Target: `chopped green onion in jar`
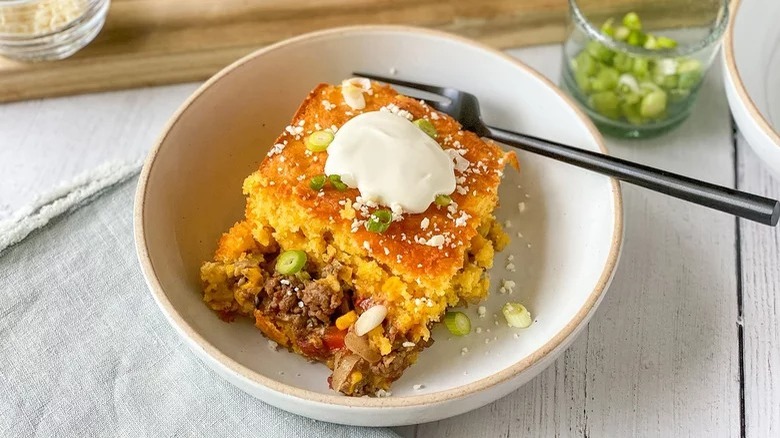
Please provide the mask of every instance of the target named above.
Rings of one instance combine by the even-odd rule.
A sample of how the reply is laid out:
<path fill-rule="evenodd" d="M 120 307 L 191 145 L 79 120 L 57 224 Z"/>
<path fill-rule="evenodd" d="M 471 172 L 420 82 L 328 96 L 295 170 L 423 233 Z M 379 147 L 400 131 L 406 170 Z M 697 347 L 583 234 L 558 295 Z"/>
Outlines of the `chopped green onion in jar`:
<path fill-rule="evenodd" d="M 635 53 L 630 50 L 620 50 L 620 44 L 613 46 L 593 40 L 587 42 L 581 50 L 569 61 L 570 75 L 568 84 L 579 92 L 577 96 L 598 114 L 612 120 L 624 120 L 633 125 L 653 123 L 669 116 L 697 89 L 703 78 L 704 67 L 698 59 L 672 56 L 669 51 L 677 47 L 678 42 L 674 39 L 645 32 L 639 15 L 632 12 L 625 15 L 618 24 L 614 18 L 605 21 L 601 28 L 603 34 L 617 41 L 643 49 L 648 53 Z"/>

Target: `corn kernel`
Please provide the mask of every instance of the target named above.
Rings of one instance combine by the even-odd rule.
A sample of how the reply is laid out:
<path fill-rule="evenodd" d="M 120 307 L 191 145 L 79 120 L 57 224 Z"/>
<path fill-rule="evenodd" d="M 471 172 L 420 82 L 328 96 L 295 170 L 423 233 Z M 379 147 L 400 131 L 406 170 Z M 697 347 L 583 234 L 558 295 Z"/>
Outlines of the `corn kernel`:
<path fill-rule="evenodd" d="M 347 329 L 357 320 L 357 316 L 354 311 L 350 311 L 336 319 L 336 326 L 339 330 L 343 330 Z"/>
<path fill-rule="evenodd" d="M 361 381 L 363 377 L 362 373 L 360 371 L 356 371 L 352 373 L 350 377 L 351 379 L 351 384 L 354 385 Z"/>

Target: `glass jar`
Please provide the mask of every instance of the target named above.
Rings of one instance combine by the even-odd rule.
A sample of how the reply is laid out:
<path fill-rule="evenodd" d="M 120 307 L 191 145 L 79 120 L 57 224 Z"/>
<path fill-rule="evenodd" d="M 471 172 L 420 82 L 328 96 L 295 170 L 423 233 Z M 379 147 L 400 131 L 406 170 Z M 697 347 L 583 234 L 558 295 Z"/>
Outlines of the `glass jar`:
<path fill-rule="evenodd" d="M 704 76 L 712 63 L 728 20 L 728 0 L 642 0 L 626 3 L 626 9 L 605 11 L 602 2 L 583 0 L 569 0 L 570 16 L 567 38 L 564 45 L 561 85 L 582 107 L 603 133 L 620 137 L 639 138 L 657 135 L 679 125 L 689 115 Z"/>
<path fill-rule="evenodd" d="M 110 0 L 0 0 L 0 56 L 22 61 L 37 61 L 62 59 L 72 55 L 92 41 L 102 28 L 109 6 Z"/>

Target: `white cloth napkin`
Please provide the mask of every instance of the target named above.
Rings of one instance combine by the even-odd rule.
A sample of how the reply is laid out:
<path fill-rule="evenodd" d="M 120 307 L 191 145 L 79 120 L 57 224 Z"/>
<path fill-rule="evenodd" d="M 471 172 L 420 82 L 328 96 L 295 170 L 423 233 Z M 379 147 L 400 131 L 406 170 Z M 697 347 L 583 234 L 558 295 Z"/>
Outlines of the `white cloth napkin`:
<path fill-rule="evenodd" d="M 132 226 L 134 178 L 73 213 L 54 220 L 46 227 L 31 233 L 27 239 L 0 254 L 0 437 L 121 436 L 135 437 L 192 436 L 319 437 L 398 437 L 390 430 L 341 426 L 307 419 L 278 410 L 246 394 L 219 378 L 195 358 L 158 311 L 143 281 L 134 252 Z"/>

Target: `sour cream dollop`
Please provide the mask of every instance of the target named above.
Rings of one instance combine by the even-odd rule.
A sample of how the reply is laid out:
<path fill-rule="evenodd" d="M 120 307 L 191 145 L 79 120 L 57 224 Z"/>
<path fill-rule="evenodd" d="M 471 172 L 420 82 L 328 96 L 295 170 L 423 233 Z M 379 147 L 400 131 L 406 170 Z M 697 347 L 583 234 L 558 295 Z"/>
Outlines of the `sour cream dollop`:
<path fill-rule="evenodd" d="M 325 166 L 325 173 L 329 175 L 338 174 L 344 183 L 359 190 L 363 198 L 388 206 L 399 205 L 406 213 L 422 213 L 433 203 L 437 195 L 453 193 L 456 186 L 453 161 L 437 142 L 408 120 L 390 112 L 374 111 L 358 115 L 339 128 L 334 139 L 327 149 L 328 156 Z"/>

